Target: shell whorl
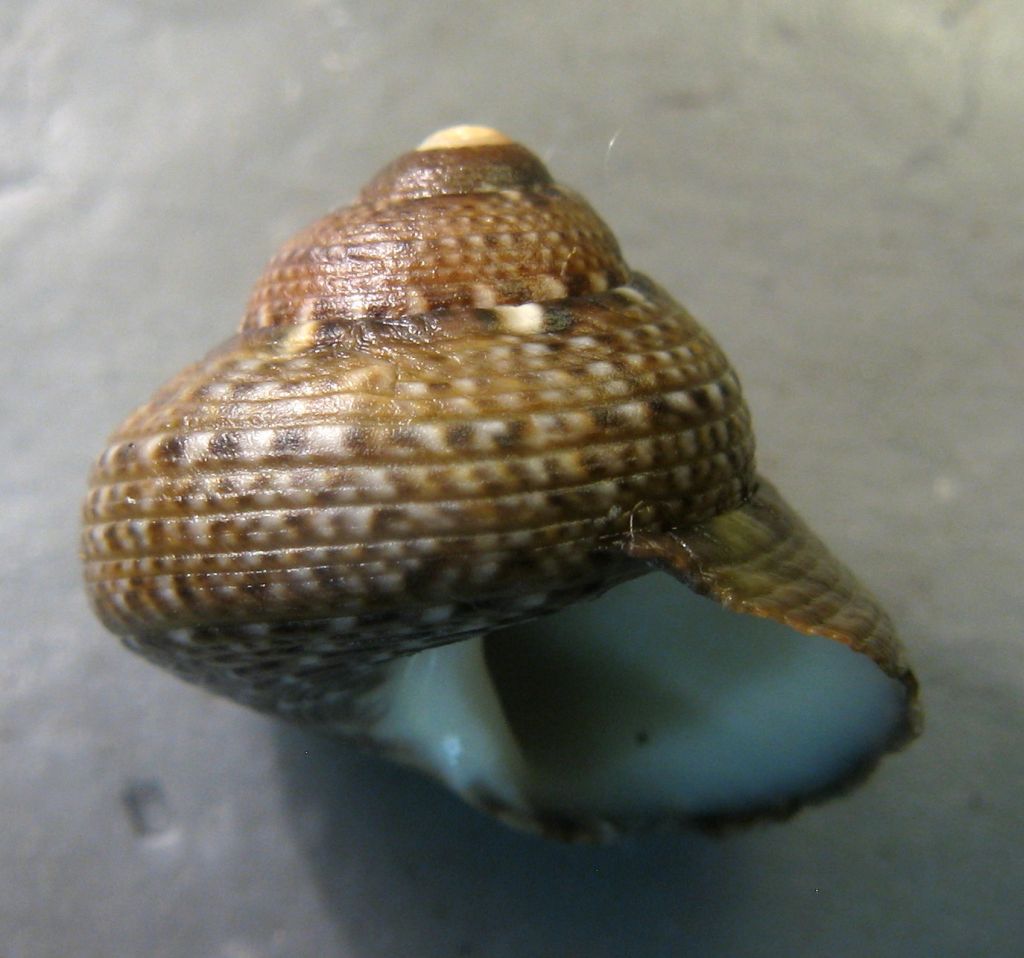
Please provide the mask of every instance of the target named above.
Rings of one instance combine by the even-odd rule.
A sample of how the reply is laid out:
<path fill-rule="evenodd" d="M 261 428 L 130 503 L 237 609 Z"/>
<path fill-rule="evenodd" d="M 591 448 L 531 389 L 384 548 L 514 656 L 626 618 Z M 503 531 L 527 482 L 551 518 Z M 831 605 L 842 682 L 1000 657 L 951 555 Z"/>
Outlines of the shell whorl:
<path fill-rule="evenodd" d="M 94 469 L 86 514 L 87 571 L 104 619 L 119 631 L 357 614 L 409 628 L 429 606 L 455 603 L 438 628 L 480 626 L 480 599 L 511 595 L 511 617 L 526 592 L 592 589 L 615 559 L 603 547 L 628 530 L 691 523 L 737 506 L 751 491 L 753 450 L 748 413 L 724 355 L 686 312 L 651 285 L 601 293 L 573 306 L 530 304 L 537 328 L 519 329 L 518 307 L 458 309 L 396 320 L 318 322 L 242 334 L 178 377 L 121 427 Z"/>
<path fill-rule="evenodd" d="M 603 291 L 626 282 L 628 272 L 613 234 L 581 197 L 554 182 L 541 161 L 527 149 L 497 135 L 455 136 L 446 131 L 388 165 L 364 188 L 355 204 L 326 215 L 289 241 L 270 263 L 253 292 L 241 328 L 248 329 L 321 320 L 391 318 L 457 306 L 493 307 L 547 301 Z"/>

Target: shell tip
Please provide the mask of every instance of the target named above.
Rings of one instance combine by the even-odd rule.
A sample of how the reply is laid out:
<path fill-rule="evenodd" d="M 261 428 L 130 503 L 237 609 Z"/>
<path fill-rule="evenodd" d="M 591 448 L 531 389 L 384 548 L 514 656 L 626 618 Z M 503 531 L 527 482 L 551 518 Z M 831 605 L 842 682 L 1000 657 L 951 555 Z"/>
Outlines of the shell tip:
<path fill-rule="evenodd" d="M 482 146 L 503 145 L 514 142 L 497 130 L 486 126 L 470 125 L 455 125 L 438 131 L 429 136 L 417 147 L 417 151 L 423 151 L 441 149 L 453 149 Z"/>

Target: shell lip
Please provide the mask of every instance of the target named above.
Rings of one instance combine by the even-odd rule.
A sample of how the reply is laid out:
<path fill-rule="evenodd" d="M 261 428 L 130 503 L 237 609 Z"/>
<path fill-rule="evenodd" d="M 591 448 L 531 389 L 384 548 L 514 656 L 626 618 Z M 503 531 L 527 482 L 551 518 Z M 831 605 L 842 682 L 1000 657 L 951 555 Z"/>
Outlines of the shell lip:
<path fill-rule="evenodd" d="M 871 659 L 885 674 L 901 683 L 907 692 L 910 714 L 906 734 L 912 737 L 921 726 L 917 710 L 918 682 L 906 661 L 891 620 L 871 593 L 830 552 L 766 478 L 758 475 L 751 495 L 743 505 L 691 528 L 650 535 L 640 531 L 630 535 L 623 547 L 628 554 L 667 571 L 697 593 L 709 597 L 727 609 L 780 622 L 804 634 L 821 636 L 838 642 Z"/>
<path fill-rule="evenodd" d="M 591 816 L 538 807 L 526 811 L 505 803 L 489 794 L 468 792 L 461 795 L 465 801 L 479 811 L 521 831 L 568 844 L 599 845 L 615 842 L 629 835 L 672 830 L 691 830 L 713 837 L 722 838 L 753 827 L 788 822 L 805 810 L 851 793 L 866 781 L 877 769 L 885 755 L 901 749 L 919 733 L 906 725 L 889 741 L 885 751 L 865 758 L 851 767 L 846 775 L 810 793 L 787 797 L 774 804 L 750 810 L 735 810 L 693 815 L 684 814 L 643 818 Z"/>

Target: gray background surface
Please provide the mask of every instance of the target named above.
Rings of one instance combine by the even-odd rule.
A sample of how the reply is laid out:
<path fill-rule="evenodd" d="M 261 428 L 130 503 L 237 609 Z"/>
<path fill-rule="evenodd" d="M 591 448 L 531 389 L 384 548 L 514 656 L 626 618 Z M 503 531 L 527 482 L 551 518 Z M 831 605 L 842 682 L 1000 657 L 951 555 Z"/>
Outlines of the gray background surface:
<path fill-rule="evenodd" d="M 405 956 L 1007 956 L 1021 954 L 1024 895 L 1021 600 L 1024 241 L 1024 7 L 1016 0 L 791 0 L 635 3 L 467 2 L 5 0 L 0 15 L 0 241 L 3 451 L 0 575 L 0 954 L 5 958 Z M 90 616 L 77 578 L 77 511 L 88 463 L 113 425 L 167 376 L 230 333 L 255 275 L 280 240 L 323 210 L 346 200 L 377 167 L 439 127 L 460 121 L 489 122 L 536 148 L 560 178 L 583 190 L 616 230 L 631 261 L 669 287 L 704 320 L 737 364 L 756 418 L 762 468 L 891 608 L 924 685 L 928 732 L 852 797 L 731 839 L 654 835 L 607 849 L 561 848 L 503 830 L 422 780 L 189 689 L 123 652 Z"/>

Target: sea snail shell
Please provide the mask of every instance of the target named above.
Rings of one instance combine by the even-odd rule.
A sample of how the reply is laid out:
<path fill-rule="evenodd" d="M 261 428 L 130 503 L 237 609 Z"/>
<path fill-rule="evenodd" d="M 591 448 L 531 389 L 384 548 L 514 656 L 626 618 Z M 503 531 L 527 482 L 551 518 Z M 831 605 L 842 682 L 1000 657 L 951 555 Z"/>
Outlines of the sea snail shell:
<path fill-rule="evenodd" d="M 917 729 L 916 685 L 883 611 L 755 471 L 750 418 L 730 363 L 707 333 L 659 287 L 628 268 L 609 229 L 580 196 L 554 183 L 536 156 L 493 130 L 462 126 L 437 134 L 378 173 L 353 205 L 329 214 L 284 245 L 257 284 L 237 335 L 167 384 L 116 431 L 92 470 L 84 514 L 85 579 L 96 613 L 129 647 L 182 677 L 256 708 L 314 724 L 431 772 L 473 803 L 513 823 L 562 838 L 601 838 L 659 818 L 704 823 L 780 815 L 862 777 L 881 753 L 905 742 Z M 520 626 L 655 568 L 666 571 L 690 588 L 664 591 L 633 583 L 636 610 L 611 632 L 599 602 Z"/>

